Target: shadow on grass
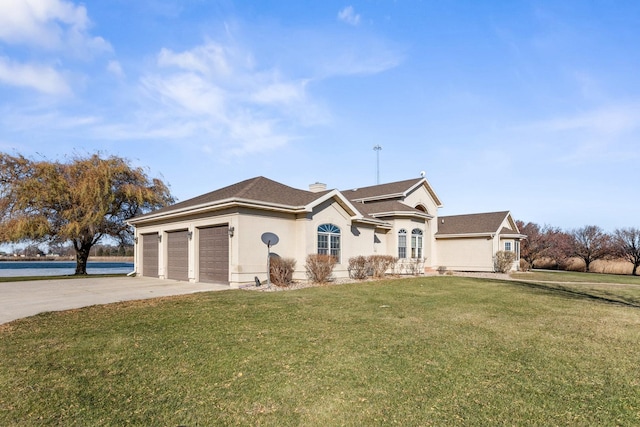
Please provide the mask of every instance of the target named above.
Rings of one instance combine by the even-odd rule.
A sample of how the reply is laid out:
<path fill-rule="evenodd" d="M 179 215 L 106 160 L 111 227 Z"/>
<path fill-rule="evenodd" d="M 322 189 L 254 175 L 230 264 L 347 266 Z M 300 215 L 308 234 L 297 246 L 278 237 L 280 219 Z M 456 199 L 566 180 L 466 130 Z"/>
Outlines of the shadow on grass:
<path fill-rule="evenodd" d="M 586 290 L 582 290 L 557 284 L 547 284 L 516 280 L 503 282 L 513 285 L 546 292 L 548 293 L 576 299 L 580 299 L 635 308 L 640 308 L 640 301 L 630 298 L 625 297 L 620 295 L 603 292 L 604 295 L 599 295 Z"/>

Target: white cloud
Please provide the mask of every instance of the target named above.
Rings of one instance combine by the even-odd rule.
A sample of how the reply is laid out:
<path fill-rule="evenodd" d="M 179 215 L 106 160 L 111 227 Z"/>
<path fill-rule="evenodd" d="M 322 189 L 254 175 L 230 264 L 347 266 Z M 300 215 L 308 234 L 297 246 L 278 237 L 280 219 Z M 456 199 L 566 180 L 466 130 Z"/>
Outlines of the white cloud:
<path fill-rule="evenodd" d="M 180 73 L 175 75 L 147 77 L 141 81 L 148 94 L 155 98 L 166 105 L 177 108 L 187 114 L 203 115 L 220 118 L 225 116 L 223 108 L 226 95 L 223 90 L 212 83 L 193 73 Z"/>
<path fill-rule="evenodd" d="M 62 95 L 69 94 L 71 90 L 64 77 L 53 67 L 40 65 L 17 63 L 5 57 L 0 57 L 0 82 L 13 86 L 26 87 L 51 95 Z"/>
<path fill-rule="evenodd" d="M 353 26 L 359 25 L 361 17 L 357 14 L 352 6 L 347 6 L 338 12 L 337 18 L 341 21 Z"/>
<path fill-rule="evenodd" d="M 276 68 L 261 68 L 256 66 L 250 53 L 233 43 L 225 45 L 209 41 L 203 44 L 184 51 L 174 51 L 164 48 L 157 54 L 157 68 L 140 79 L 140 88 L 146 100 L 145 111 L 156 111 L 152 116 L 145 115 L 145 128 L 154 128 L 154 133 L 169 137 L 172 133 L 176 137 L 198 139 L 202 142 L 203 152 L 219 153 L 223 151 L 235 155 L 271 150 L 282 146 L 296 138 L 300 127 L 309 126 L 322 122 L 326 117 L 307 95 L 308 79 L 287 78 Z"/>
<path fill-rule="evenodd" d="M 609 106 L 580 114 L 558 118 L 538 123 L 535 127 L 543 130 L 555 132 L 564 131 L 586 131 L 601 134 L 614 135 L 640 128 L 640 105 L 636 104 Z"/>
<path fill-rule="evenodd" d="M 220 45 L 212 42 L 209 42 L 204 45 L 195 47 L 194 49 L 188 51 L 177 53 L 163 47 L 158 56 L 158 65 L 162 67 L 176 67 L 188 71 L 197 72 L 204 75 L 228 75 L 230 72 L 230 66 L 228 61 L 226 49 Z"/>
<path fill-rule="evenodd" d="M 251 95 L 251 99 L 257 103 L 262 104 L 290 104 L 302 101 L 305 97 L 305 88 L 308 81 L 302 81 L 300 82 L 289 82 L 285 83 L 279 82 L 275 82 L 259 88 Z"/>
<path fill-rule="evenodd" d="M 125 76 L 125 74 L 121 65 L 119 61 L 115 60 L 112 60 L 108 62 L 107 66 L 107 70 L 111 73 L 117 77 L 121 78 Z"/>
<path fill-rule="evenodd" d="M 10 44 L 25 45 L 69 53 L 80 56 L 86 56 L 98 52 L 110 51 L 112 49 L 109 43 L 100 37 L 93 37 L 88 32 L 90 23 L 85 6 L 77 6 L 71 2 L 63 0 L 6 0 L 0 2 L 0 40 Z"/>

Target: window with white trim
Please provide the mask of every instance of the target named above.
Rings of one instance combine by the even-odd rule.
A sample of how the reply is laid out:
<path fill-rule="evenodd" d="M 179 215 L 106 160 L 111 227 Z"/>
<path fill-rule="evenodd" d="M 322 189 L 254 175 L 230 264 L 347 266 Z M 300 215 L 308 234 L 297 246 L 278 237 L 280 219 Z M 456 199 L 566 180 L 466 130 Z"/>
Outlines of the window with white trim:
<path fill-rule="evenodd" d="M 341 233 L 339 228 L 333 224 L 322 224 L 317 228 L 318 238 L 318 254 L 325 255 L 330 255 L 336 258 L 337 261 L 340 262 L 340 235 Z"/>
<path fill-rule="evenodd" d="M 508 241 L 507 240 L 504 244 L 504 250 L 507 251 L 512 251 L 512 242 Z"/>
<path fill-rule="evenodd" d="M 411 258 L 418 259 L 422 258 L 423 234 L 422 230 L 416 228 L 412 230 L 411 241 Z"/>
<path fill-rule="evenodd" d="M 406 259 L 407 255 L 407 232 L 405 229 L 401 229 L 398 233 L 398 258 L 402 259 Z"/>

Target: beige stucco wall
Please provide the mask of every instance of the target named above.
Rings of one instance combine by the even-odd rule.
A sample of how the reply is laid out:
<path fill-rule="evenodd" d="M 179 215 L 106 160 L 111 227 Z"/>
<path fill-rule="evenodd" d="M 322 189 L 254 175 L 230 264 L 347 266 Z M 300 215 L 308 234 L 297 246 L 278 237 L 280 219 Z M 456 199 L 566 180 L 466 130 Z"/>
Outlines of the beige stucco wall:
<path fill-rule="evenodd" d="M 136 236 L 148 233 L 158 233 L 164 236 L 167 232 L 187 229 L 192 232 L 193 236 L 189 243 L 189 281 L 198 281 L 199 269 L 197 251 L 198 229 L 202 227 L 227 224 L 235 230 L 229 241 L 229 282 L 232 287 L 254 282 L 255 276 L 264 282 L 267 277 L 267 247 L 261 240 L 262 234 L 266 232 L 275 233 L 279 238 L 279 242 L 271 248 L 271 252 L 285 258 L 292 258 L 296 260 L 295 280 L 306 280 L 305 260 L 308 254 L 317 253 L 317 229 L 320 224 L 330 223 L 336 225 L 341 231 L 341 253 L 340 262 L 335 266 L 334 276 L 339 278 L 348 277 L 348 261 L 350 257 L 360 255 L 387 254 L 387 241 L 385 231 L 366 224 L 352 224 L 351 215 L 335 200 L 331 199 L 319 205 L 310 213 L 297 215 L 284 213 L 242 208 L 192 216 L 168 223 L 156 223 L 136 226 Z M 167 269 L 167 240 L 165 236 L 159 243 L 159 278 L 165 278 Z M 137 275 L 143 272 L 143 259 L 141 245 L 136 245 L 135 261 Z"/>
<path fill-rule="evenodd" d="M 506 243 L 509 242 L 511 246 L 511 250 L 515 255 L 515 259 L 511 267 L 511 271 L 515 271 L 519 270 L 520 262 L 520 256 L 519 243 L 516 239 L 512 238 L 504 238 L 500 237 L 499 248 L 500 251 L 506 250 Z"/>
<path fill-rule="evenodd" d="M 438 230 L 437 226 L 438 206 L 431 195 L 424 186 L 420 186 L 405 197 L 404 203 L 412 207 L 421 207 L 425 209 L 429 215 L 431 215 L 435 218 L 428 220 L 420 221 L 417 227 L 423 230 L 423 248 L 424 268 L 428 270 L 437 267 L 436 262 L 436 246 L 435 235 Z M 411 229 L 405 227 L 393 225 L 396 230 L 396 235 L 395 256 L 397 256 L 397 230 L 403 228 L 407 229 L 410 238 Z M 415 219 L 413 223 L 418 223 Z M 399 220 L 394 223 L 400 223 Z"/>
<path fill-rule="evenodd" d="M 220 211 L 216 216 L 206 215 L 198 215 L 168 223 L 154 223 L 142 225 L 136 227 L 136 236 L 139 243 L 136 245 L 134 259 L 136 271 L 138 275 L 142 274 L 143 268 L 143 257 L 141 245 L 142 240 L 140 235 L 150 233 L 157 233 L 162 236 L 159 242 L 158 261 L 158 274 L 160 278 L 166 278 L 167 270 L 167 243 L 166 233 L 174 231 L 185 230 L 190 230 L 193 234 L 188 246 L 189 248 L 188 275 L 189 281 L 194 282 L 198 280 L 197 275 L 198 269 L 196 253 L 197 237 L 198 228 L 202 227 L 229 224 L 228 225 L 237 229 L 238 223 L 238 212 L 235 210 Z M 230 240 L 230 260 L 233 260 L 233 242 Z"/>
<path fill-rule="evenodd" d="M 348 259 L 355 256 L 384 255 L 398 256 L 398 231 L 404 228 L 407 232 L 407 257 L 411 256 L 411 231 L 416 228 L 423 230 L 423 248 L 424 268 L 433 269 L 442 266 L 452 270 L 493 271 L 493 257 L 496 251 L 503 250 L 505 241 L 511 241 L 515 250 L 515 239 L 502 239 L 498 236 L 471 238 L 435 238 L 438 228 L 438 207 L 428 191 L 421 185 L 407 196 L 404 203 L 412 207 L 422 206 L 434 219 L 408 218 L 386 219 L 393 225 L 390 230 L 380 228 L 364 223 L 352 222 L 352 213 L 335 199 L 328 200 L 315 207 L 312 212 L 296 214 L 245 208 L 236 208 L 194 215 L 168 223 L 157 222 L 136 227 L 136 235 L 141 244 L 140 235 L 147 233 L 158 233 L 164 236 L 167 232 L 187 229 L 194 234 L 189 243 L 188 277 L 190 281 L 199 281 L 197 247 L 199 228 L 227 224 L 234 229 L 233 236 L 229 238 L 229 282 L 232 287 L 254 282 L 256 276 L 263 282 L 267 277 L 267 247 L 261 240 L 262 233 L 273 232 L 279 237 L 279 243 L 271 248 L 272 252 L 284 258 L 292 258 L 296 260 L 295 280 L 306 280 L 305 262 L 307 255 L 317 253 L 317 229 L 320 224 L 331 223 L 341 230 L 341 251 L 340 262 L 335 266 L 334 276 L 338 278 L 348 277 Z M 159 276 L 164 279 L 167 269 L 167 240 L 165 236 L 159 243 Z M 135 260 L 137 275 L 143 271 L 141 245 L 136 245 Z M 513 224 L 506 219 L 502 226 L 513 228 Z"/>
<path fill-rule="evenodd" d="M 493 271 L 494 240 L 486 237 L 480 237 L 478 238 L 457 238 L 437 239 L 436 243 L 437 257 L 437 265 L 445 267 L 449 270 L 466 271 Z"/>
<path fill-rule="evenodd" d="M 397 272 L 403 271 L 401 264 L 411 262 L 411 237 L 413 229 L 420 229 L 423 233 L 423 246 L 422 257 L 424 261 L 420 268 L 430 268 L 433 257 L 433 237 L 431 233 L 430 221 L 403 218 L 405 219 L 397 219 L 392 221 L 393 227 L 386 235 L 386 251 L 385 255 L 389 255 L 397 258 L 399 254 L 398 246 L 399 242 L 399 230 L 404 229 L 407 233 L 407 258 L 398 260 Z"/>
<path fill-rule="evenodd" d="M 330 200 L 317 206 L 307 218 L 307 222 L 304 227 L 305 243 L 304 250 L 300 253 L 298 278 L 306 280 L 306 273 L 304 269 L 305 260 L 307 255 L 317 253 L 317 228 L 322 224 L 330 223 L 336 225 L 341 231 L 341 254 L 339 262 L 335 265 L 333 274 L 337 278 L 343 278 L 348 277 L 348 264 L 349 258 L 361 255 L 386 254 L 387 248 L 384 230 L 377 230 L 371 225 L 352 222 L 350 214 L 338 203 L 334 200 Z M 375 241 L 377 236 L 379 241 Z"/>

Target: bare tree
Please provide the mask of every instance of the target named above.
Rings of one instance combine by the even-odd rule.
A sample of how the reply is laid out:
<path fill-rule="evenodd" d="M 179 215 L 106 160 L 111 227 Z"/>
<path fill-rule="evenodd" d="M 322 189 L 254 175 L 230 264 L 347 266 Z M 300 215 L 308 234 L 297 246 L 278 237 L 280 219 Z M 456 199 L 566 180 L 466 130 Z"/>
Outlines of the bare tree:
<path fill-rule="evenodd" d="M 615 229 L 613 236 L 613 241 L 615 252 L 615 254 L 627 260 L 633 264 L 633 269 L 632 273 L 635 277 L 637 274 L 637 269 L 640 264 L 640 229 L 636 228 L 624 228 L 620 229 Z"/>
<path fill-rule="evenodd" d="M 536 261 L 542 258 L 548 258 L 552 259 L 559 264 L 563 262 L 569 254 L 568 235 L 559 228 L 548 225 L 541 226 L 531 222 L 525 223 L 521 221 L 516 221 L 518 228 L 522 234 L 528 237 L 521 242 L 521 257 L 525 259 L 533 268 Z"/>
<path fill-rule="evenodd" d="M 591 225 L 592 226 L 585 226 L 581 228 L 572 230 L 569 234 L 571 245 L 571 254 L 583 260 L 585 264 L 585 270 L 589 273 L 591 263 L 596 260 L 603 259 L 613 254 L 611 240 L 611 236 L 605 233 L 600 227 Z"/>

